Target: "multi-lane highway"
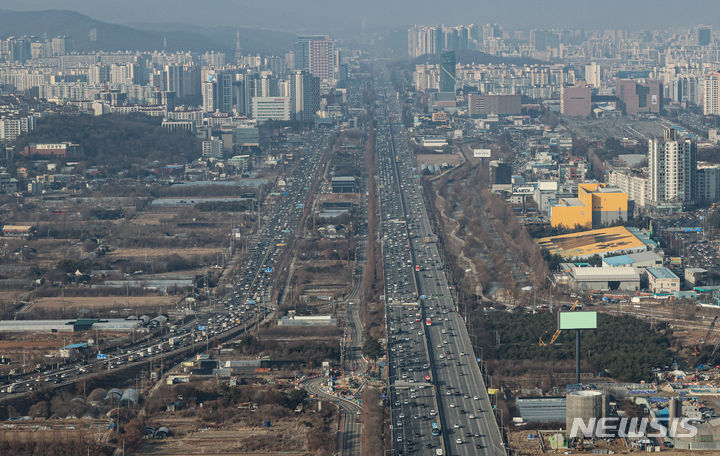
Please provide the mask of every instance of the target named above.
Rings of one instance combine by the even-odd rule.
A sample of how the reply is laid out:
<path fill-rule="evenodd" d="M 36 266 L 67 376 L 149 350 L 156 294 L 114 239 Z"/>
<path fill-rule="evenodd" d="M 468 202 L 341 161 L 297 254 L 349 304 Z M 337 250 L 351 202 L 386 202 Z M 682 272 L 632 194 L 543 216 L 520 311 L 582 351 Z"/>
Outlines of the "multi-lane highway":
<path fill-rule="evenodd" d="M 379 170 L 382 246 L 385 277 L 392 432 L 395 454 L 499 455 L 506 453 L 503 442 L 465 325 L 457 312 L 455 301 L 445 275 L 421 192 L 422 183 L 415 168 L 407 137 L 400 120 L 400 109 L 396 93 L 382 82 L 383 76 L 376 78 L 378 98 L 375 108 Z"/>

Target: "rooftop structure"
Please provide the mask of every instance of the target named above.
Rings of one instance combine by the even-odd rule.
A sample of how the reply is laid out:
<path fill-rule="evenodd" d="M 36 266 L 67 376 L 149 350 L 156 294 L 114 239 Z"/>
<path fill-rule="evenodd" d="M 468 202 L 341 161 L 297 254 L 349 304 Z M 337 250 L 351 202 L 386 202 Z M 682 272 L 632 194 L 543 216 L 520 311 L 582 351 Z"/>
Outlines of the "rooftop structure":
<path fill-rule="evenodd" d="M 552 254 L 557 254 L 565 258 L 587 258 L 597 255 L 602 257 L 623 252 L 638 252 L 648 250 L 649 245 L 634 232 L 623 226 L 612 227 L 542 238 L 537 241 L 540 247 L 547 250 Z"/>

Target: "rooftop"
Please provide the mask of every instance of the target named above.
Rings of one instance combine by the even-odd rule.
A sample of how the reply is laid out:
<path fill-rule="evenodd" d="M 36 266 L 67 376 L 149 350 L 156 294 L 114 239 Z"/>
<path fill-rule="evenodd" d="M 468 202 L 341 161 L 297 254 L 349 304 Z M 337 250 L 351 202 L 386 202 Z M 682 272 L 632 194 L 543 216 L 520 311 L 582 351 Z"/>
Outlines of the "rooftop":
<path fill-rule="evenodd" d="M 557 254 L 565 258 L 586 258 L 596 255 L 605 256 L 615 253 L 647 250 L 646 240 L 639 238 L 640 231 L 634 232 L 622 225 L 608 228 L 599 229 L 542 238 L 536 241 L 540 247 L 547 250 L 552 254 Z"/>
<path fill-rule="evenodd" d="M 679 279 L 670 269 L 663 267 L 659 267 L 657 268 L 646 268 L 647 272 L 657 279 Z"/>

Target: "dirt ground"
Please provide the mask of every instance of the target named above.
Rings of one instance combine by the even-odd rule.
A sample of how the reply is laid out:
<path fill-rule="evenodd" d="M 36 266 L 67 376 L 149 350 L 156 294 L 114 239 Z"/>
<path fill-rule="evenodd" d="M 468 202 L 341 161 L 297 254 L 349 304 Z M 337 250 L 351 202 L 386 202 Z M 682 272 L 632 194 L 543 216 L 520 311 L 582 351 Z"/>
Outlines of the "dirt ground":
<path fill-rule="evenodd" d="M 235 423 L 220 428 L 206 427 L 195 418 L 183 418 L 168 416 L 155 416 L 154 420 L 171 429 L 173 435 L 165 441 L 146 440 L 137 453 L 146 455 L 163 456 L 183 456 L 187 455 L 224 456 L 258 455 L 269 456 L 291 455 L 308 456 L 316 454 L 314 451 L 304 450 L 307 430 L 298 425 L 297 420 L 282 420 L 272 423 L 271 428 L 247 428 Z"/>
<path fill-rule="evenodd" d="M 47 297 L 39 298 L 32 304 L 31 309 L 59 309 L 63 306 L 65 310 L 83 308 L 93 310 L 108 308 L 116 308 L 120 306 L 130 308 L 149 308 L 168 307 L 174 304 L 179 298 L 175 296 L 110 296 L 106 297 L 64 297 Z"/>
<path fill-rule="evenodd" d="M 416 157 L 418 163 L 429 165 L 431 164 L 435 164 L 439 165 L 443 163 L 446 163 L 451 166 L 454 166 L 461 162 L 461 157 L 457 154 L 418 154 Z"/>
<path fill-rule="evenodd" d="M 539 439 L 528 440 L 527 437 L 530 434 L 537 436 L 538 430 L 526 429 L 521 431 L 511 431 L 509 434 L 510 449 L 515 452 L 518 456 L 524 456 L 550 454 L 589 454 L 589 451 L 579 451 L 562 448 L 557 451 L 550 449 L 550 445 L 549 438 L 551 431 L 542 432 L 548 449 L 546 453 L 542 451 Z M 614 454 L 644 453 L 636 448 L 626 448 L 620 439 L 612 442 L 597 442 L 596 448 L 614 451 Z M 668 456 L 705 456 L 716 455 L 719 453 L 712 451 L 684 450 L 665 449 L 660 452 Z"/>
<path fill-rule="evenodd" d="M 156 257 L 163 257 L 175 254 L 182 256 L 199 255 L 205 255 L 218 254 L 221 250 L 217 248 L 202 248 L 197 247 L 193 248 L 172 249 L 162 248 L 119 248 L 109 253 L 108 256 L 112 257 L 133 258 Z"/>

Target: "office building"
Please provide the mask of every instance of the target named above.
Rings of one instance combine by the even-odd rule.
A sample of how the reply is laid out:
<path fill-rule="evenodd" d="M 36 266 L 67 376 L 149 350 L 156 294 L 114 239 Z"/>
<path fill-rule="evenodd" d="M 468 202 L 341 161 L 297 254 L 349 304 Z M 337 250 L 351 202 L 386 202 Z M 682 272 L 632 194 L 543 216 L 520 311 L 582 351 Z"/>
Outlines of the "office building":
<path fill-rule="evenodd" d="M 298 70 L 294 72 L 291 76 L 289 87 L 290 93 L 292 115 L 295 120 L 310 120 L 314 118 L 315 114 L 320 109 L 320 78 L 313 76 L 307 71 Z"/>
<path fill-rule="evenodd" d="M 296 39 L 294 57 L 295 69 L 308 71 L 310 74 L 323 80 L 328 80 L 334 78 L 336 64 L 335 59 L 336 55 L 334 41 L 327 36 L 300 36 Z"/>
<path fill-rule="evenodd" d="M 454 51 L 447 51 L 442 53 L 440 67 L 440 92 L 455 92 L 456 82 L 456 57 Z"/>
<path fill-rule="evenodd" d="M 652 267 L 646 269 L 648 280 L 648 289 L 654 293 L 668 293 L 680 291 L 680 280 L 678 276 L 674 274 L 671 270 L 665 267 Z"/>
<path fill-rule="evenodd" d="M 468 111 L 471 116 L 496 114 L 497 115 L 513 115 L 520 114 L 522 110 L 521 95 L 501 94 L 494 94 L 490 95 L 484 94 L 468 94 Z"/>
<path fill-rule="evenodd" d="M 635 115 L 641 113 L 652 113 L 656 114 L 662 112 L 662 92 L 663 94 L 662 82 L 658 80 L 648 80 L 638 81 L 626 79 L 619 79 L 616 84 L 616 94 L 625 113 L 629 115 Z"/>
<path fill-rule="evenodd" d="M 665 131 L 664 138 L 654 138 L 649 140 L 648 147 L 649 187 L 650 191 L 649 198 L 651 204 L 658 208 L 662 208 L 666 202 L 682 206 L 692 205 L 697 194 L 697 152 L 696 143 L 689 139 L 680 137 L 676 129 L 670 128 Z"/>
<path fill-rule="evenodd" d="M 579 81 L 575 86 L 561 86 L 561 114 L 574 117 L 588 117 L 591 112 L 591 89 L 583 81 Z"/>
<path fill-rule="evenodd" d="M 222 159 L 224 150 L 223 149 L 223 140 L 213 137 L 213 138 L 202 141 L 202 158 L 211 158 Z"/>
<path fill-rule="evenodd" d="M 261 122 L 269 120 L 282 121 L 287 121 L 291 120 L 290 97 L 252 97 L 252 113 L 257 122 Z"/>
<path fill-rule="evenodd" d="M 699 46 L 706 46 L 710 44 L 712 39 L 712 27 L 705 25 L 699 25 L 696 30 L 696 44 Z"/>

